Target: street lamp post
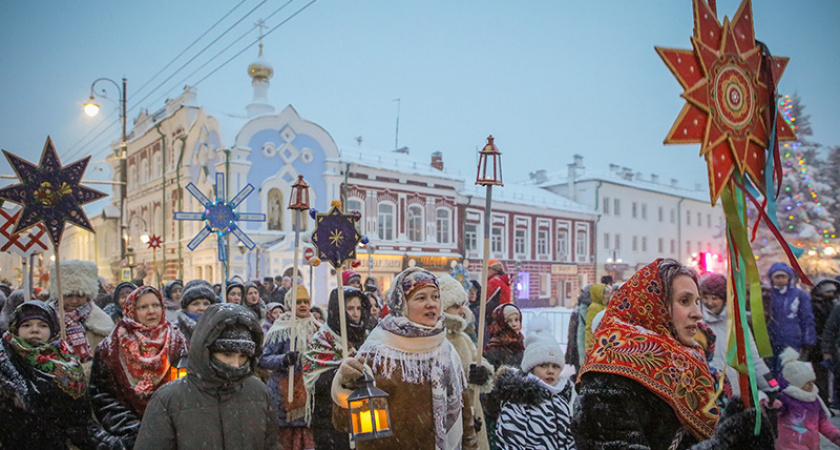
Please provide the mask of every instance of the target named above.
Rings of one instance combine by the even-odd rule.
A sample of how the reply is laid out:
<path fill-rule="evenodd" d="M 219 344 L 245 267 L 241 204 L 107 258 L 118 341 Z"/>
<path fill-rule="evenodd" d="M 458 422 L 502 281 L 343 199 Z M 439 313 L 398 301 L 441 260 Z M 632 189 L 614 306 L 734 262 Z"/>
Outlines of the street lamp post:
<path fill-rule="evenodd" d="M 91 117 L 98 115 L 100 107 L 95 101 L 96 92 L 95 87 L 98 82 L 105 81 L 112 83 L 117 89 L 120 95 L 120 116 L 122 128 L 120 148 L 117 155 L 120 161 L 120 180 L 121 184 L 120 193 L 120 216 L 121 238 L 120 255 L 122 260 L 126 259 L 127 244 L 124 237 L 127 225 L 125 221 L 125 205 L 127 193 L 127 168 L 126 105 L 127 78 L 122 77 L 122 87 L 116 82 L 108 78 L 100 78 L 96 80 L 91 84 L 89 101 L 84 104 L 84 110 L 87 115 Z M 100 96 L 105 97 L 105 90 L 103 89 Z"/>
<path fill-rule="evenodd" d="M 614 281 L 617 280 L 616 270 L 618 265 L 624 262 L 618 255 L 618 250 L 613 249 L 607 252 L 611 253 L 611 257 L 606 258 L 606 263 L 607 263 L 606 267 L 610 275 Z"/>

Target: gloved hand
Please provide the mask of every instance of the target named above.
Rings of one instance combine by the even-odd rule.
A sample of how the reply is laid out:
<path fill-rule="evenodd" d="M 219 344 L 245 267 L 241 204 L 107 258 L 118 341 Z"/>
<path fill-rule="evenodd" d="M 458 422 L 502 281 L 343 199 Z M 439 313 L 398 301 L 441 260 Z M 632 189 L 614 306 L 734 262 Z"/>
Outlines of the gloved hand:
<path fill-rule="evenodd" d="M 482 420 L 478 417 L 474 417 L 474 424 L 475 432 L 478 433 L 481 431 L 483 424 Z"/>
<path fill-rule="evenodd" d="M 289 367 L 291 367 L 295 365 L 299 358 L 299 352 L 295 351 L 291 351 L 287 353 L 286 353 L 283 359 L 283 364 Z"/>
<path fill-rule="evenodd" d="M 354 389 L 357 387 L 359 379 L 364 375 L 364 364 L 359 360 L 352 358 L 346 358 L 341 364 L 336 375 L 339 379 L 340 384 L 347 389 Z"/>
<path fill-rule="evenodd" d="M 469 369 L 468 380 L 470 384 L 478 385 L 480 386 L 485 384 L 489 378 L 489 372 L 485 366 L 479 365 L 471 364 Z"/>

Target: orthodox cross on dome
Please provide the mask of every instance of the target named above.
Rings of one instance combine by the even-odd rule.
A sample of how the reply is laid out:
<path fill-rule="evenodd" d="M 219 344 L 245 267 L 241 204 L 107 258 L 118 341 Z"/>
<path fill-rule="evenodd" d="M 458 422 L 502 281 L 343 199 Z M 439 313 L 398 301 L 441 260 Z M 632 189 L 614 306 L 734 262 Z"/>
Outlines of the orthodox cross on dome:
<path fill-rule="evenodd" d="M 174 220 L 183 220 L 204 221 L 205 226 L 188 244 L 189 250 L 194 250 L 212 233 L 217 234 L 218 261 L 228 261 L 226 238 L 227 234 L 232 234 L 251 251 L 256 245 L 237 225 L 237 221 L 250 221 L 261 222 L 266 220 L 265 214 L 259 213 L 239 213 L 236 209 L 255 188 L 249 183 L 229 201 L 224 200 L 225 186 L 225 174 L 219 171 L 216 175 L 216 200 L 212 201 L 199 190 L 192 182 L 186 186 L 187 191 L 204 206 L 204 212 L 175 212 Z"/>
<path fill-rule="evenodd" d="M 44 225 L 55 249 L 59 247 L 66 223 L 70 222 L 89 231 L 95 232 L 81 206 L 105 197 L 105 193 L 81 185 L 81 180 L 90 159 L 89 156 L 67 166 L 62 166 L 51 139 L 47 138 L 38 167 L 4 150 L 3 152 L 19 179 L 20 183 L 0 189 L 0 199 L 21 205 L 22 209 L 19 213 L 12 233 L 19 233 L 40 223 Z"/>

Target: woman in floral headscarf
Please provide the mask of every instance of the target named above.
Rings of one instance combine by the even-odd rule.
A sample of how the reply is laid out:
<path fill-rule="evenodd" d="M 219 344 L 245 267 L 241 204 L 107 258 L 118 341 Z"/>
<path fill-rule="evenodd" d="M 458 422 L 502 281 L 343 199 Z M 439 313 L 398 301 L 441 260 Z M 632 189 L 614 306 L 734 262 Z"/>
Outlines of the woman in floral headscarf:
<path fill-rule="evenodd" d="M 170 367 L 186 354 L 187 346 L 185 338 L 176 327 L 166 321 L 162 296 L 158 290 L 149 286 L 142 286 L 133 291 L 127 298 L 123 307 L 123 317 L 111 334 L 98 345 L 91 374 L 91 393 L 97 418 L 112 434 L 136 437 L 146 407 L 153 393 L 161 386 L 170 380 Z"/>
<path fill-rule="evenodd" d="M 686 449 L 700 442 L 696 449 L 756 449 L 773 447 L 773 436 L 766 418 L 762 418 L 761 434 L 753 436 L 756 413 L 755 409 L 745 409 L 740 399 L 732 401 L 720 418 L 715 401 L 715 384 L 702 349 L 695 339 L 701 315 L 696 273 L 672 259 L 658 259 L 640 270 L 629 279 L 613 297 L 586 353 L 586 360 L 579 373 L 579 407 L 571 423 L 578 450 L 613 448 Z"/>
<path fill-rule="evenodd" d="M 373 374 L 377 387 L 389 394 L 390 423 L 393 437 L 357 442 L 357 448 L 361 450 L 378 449 L 476 449 L 477 443 L 466 379 L 458 353 L 446 337 L 438 282 L 434 275 L 423 269 L 415 267 L 405 270 L 395 278 L 387 303 L 389 312 L 370 334 L 354 358 L 347 358 L 341 364 L 332 384 L 333 410 L 333 423 L 342 431 L 348 431 L 348 414 L 346 400 L 365 370 Z"/>

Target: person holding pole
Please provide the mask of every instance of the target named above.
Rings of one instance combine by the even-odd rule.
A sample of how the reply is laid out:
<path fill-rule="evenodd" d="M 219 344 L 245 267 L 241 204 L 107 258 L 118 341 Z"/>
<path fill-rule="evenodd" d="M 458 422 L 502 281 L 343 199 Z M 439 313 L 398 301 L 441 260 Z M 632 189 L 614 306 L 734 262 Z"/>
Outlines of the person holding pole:
<path fill-rule="evenodd" d="M 318 330 L 320 325 L 311 315 L 309 294 L 303 285 L 297 285 L 295 289 L 289 290 L 286 295 L 286 310 L 272 326 L 266 334 L 264 352 L 258 359 L 258 367 L 269 370 L 267 385 L 278 414 L 278 425 L 280 429 L 280 440 L 282 448 L 298 450 L 314 448 L 314 439 L 312 433 L 305 420 L 307 398 L 303 380 L 302 364 L 300 356 L 307 350 L 308 343 Z M 291 401 L 289 401 L 289 384 L 290 373 L 293 380 Z"/>

